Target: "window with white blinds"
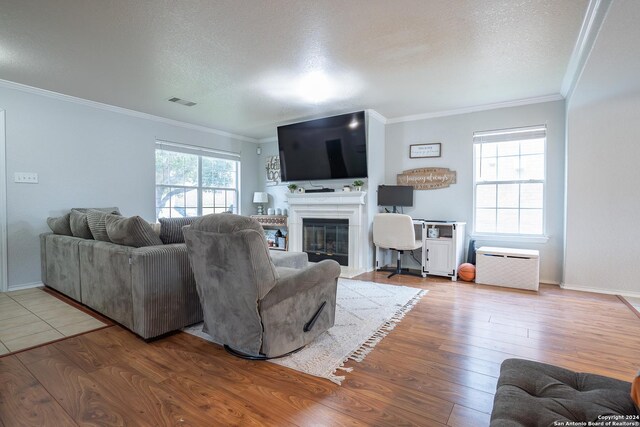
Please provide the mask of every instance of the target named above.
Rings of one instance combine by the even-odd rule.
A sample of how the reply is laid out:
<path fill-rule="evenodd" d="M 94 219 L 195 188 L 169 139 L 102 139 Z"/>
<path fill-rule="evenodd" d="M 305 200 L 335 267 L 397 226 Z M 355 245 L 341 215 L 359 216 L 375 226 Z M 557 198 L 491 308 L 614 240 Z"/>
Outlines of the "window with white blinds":
<path fill-rule="evenodd" d="M 239 184 L 240 158 L 239 154 L 194 147 L 173 143 L 157 141 L 155 153 L 156 161 L 156 218 L 197 216 L 215 213 L 230 212 L 239 213 Z"/>
<path fill-rule="evenodd" d="M 545 224 L 544 202 L 546 173 L 545 169 L 546 125 L 533 127 L 477 132 L 473 134 L 474 150 L 474 231 L 478 234 L 519 235 L 522 236 L 543 236 Z"/>

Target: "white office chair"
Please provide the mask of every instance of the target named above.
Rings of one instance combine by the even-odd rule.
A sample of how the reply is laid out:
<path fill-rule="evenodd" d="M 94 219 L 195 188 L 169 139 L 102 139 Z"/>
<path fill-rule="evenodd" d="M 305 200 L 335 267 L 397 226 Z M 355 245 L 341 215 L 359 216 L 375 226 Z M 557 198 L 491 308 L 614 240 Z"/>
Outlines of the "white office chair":
<path fill-rule="evenodd" d="M 410 272 L 407 268 L 402 268 L 401 259 L 403 252 L 422 248 L 422 240 L 416 240 L 413 219 L 408 215 L 393 213 L 380 213 L 375 215 L 373 222 L 373 237 L 374 245 L 378 248 L 393 250 L 397 251 L 397 262 L 395 270 L 380 268 L 376 271 L 393 271 L 389 278 L 397 274 L 405 274 L 414 275 L 422 277 L 422 274 Z"/>

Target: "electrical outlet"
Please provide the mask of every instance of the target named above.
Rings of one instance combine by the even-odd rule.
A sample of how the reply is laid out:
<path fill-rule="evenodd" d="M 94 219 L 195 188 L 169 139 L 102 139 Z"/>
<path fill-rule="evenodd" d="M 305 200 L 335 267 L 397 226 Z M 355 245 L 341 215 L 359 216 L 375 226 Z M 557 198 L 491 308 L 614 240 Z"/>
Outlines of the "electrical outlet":
<path fill-rule="evenodd" d="M 36 173 L 22 172 L 16 172 L 14 175 L 14 182 L 17 183 L 22 183 L 37 184 L 38 182 L 38 174 Z"/>

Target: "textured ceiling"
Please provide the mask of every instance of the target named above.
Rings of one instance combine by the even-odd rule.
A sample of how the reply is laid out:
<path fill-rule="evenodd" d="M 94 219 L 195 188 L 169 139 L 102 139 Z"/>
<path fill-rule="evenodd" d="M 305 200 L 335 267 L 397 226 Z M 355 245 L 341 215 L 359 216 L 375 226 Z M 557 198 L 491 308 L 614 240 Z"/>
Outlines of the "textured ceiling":
<path fill-rule="evenodd" d="M 257 138 L 272 137 L 278 124 L 328 114 L 371 108 L 389 118 L 442 111 L 560 93 L 561 83 L 587 7 L 588 0 L 257 0 L 199 1 L 153 0 L 0 0 L 0 78 L 52 91 Z M 192 108 L 166 101 L 173 96 L 198 103 Z"/>

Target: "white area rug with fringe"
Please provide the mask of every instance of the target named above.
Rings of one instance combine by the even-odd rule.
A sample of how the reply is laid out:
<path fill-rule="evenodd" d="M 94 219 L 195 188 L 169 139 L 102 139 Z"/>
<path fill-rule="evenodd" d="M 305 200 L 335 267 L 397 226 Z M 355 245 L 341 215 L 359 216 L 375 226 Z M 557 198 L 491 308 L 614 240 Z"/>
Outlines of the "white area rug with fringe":
<path fill-rule="evenodd" d="M 338 282 L 336 316 L 334 326 L 300 351 L 285 358 L 270 360 L 270 362 L 297 370 L 312 375 L 328 379 L 340 385 L 345 377 L 336 373 L 340 371 L 351 371 L 352 368 L 343 368 L 344 363 L 349 360 L 362 361 L 371 350 L 390 332 L 428 291 L 402 286 L 388 285 L 372 282 L 340 278 Z M 210 341 L 212 337 L 202 332 L 202 323 L 184 329 L 184 331 Z"/>

